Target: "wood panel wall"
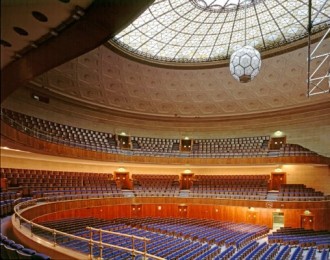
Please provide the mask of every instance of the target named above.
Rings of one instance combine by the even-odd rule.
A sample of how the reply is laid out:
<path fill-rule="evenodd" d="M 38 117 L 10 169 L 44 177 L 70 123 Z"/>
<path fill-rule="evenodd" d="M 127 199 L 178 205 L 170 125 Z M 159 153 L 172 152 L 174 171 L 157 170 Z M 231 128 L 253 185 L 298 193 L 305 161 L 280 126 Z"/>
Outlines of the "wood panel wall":
<path fill-rule="evenodd" d="M 309 210 L 311 215 L 313 215 L 315 220 L 314 227 L 315 230 L 330 230 L 330 220 L 328 217 L 330 213 L 330 201 L 314 202 L 274 202 L 271 206 L 263 201 L 233 200 L 217 199 L 206 199 L 196 198 L 192 199 L 180 198 L 154 198 L 124 198 L 80 200 L 63 202 L 57 202 L 43 205 L 39 205 L 25 211 L 22 215 L 28 219 L 32 219 L 37 222 L 66 218 L 92 217 L 108 219 L 123 217 L 132 217 L 137 215 L 132 210 L 131 205 L 136 204 L 141 205 L 141 210 L 140 217 L 180 217 L 179 206 L 185 205 L 187 209 L 187 218 L 210 219 L 227 221 L 260 224 L 272 228 L 272 216 L 273 212 L 284 212 L 285 227 L 300 227 L 300 220 L 305 211 Z M 251 220 L 250 215 L 256 216 L 256 218 Z"/>

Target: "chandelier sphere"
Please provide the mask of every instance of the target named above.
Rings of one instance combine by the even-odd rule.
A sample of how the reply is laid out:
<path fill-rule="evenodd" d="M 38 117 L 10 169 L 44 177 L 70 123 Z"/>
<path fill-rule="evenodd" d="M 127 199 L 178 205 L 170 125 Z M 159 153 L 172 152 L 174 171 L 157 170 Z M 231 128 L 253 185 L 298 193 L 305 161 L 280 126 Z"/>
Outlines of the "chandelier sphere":
<path fill-rule="evenodd" d="M 233 77 L 238 81 L 242 83 L 245 83 L 251 81 L 259 73 L 261 66 L 261 58 L 260 53 L 256 49 L 251 46 L 244 46 L 238 50 L 233 53 L 230 58 L 230 71 Z"/>

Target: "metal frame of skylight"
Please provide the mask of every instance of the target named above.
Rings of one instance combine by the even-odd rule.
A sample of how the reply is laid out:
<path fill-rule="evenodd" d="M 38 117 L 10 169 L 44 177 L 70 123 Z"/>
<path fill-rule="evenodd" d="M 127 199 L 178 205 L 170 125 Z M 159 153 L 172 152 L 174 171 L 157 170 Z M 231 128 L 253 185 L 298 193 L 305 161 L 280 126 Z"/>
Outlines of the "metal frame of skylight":
<path fill-rule="evenodd" d="M 216 41 L 208 47 L 211 51 L 204 57 L 196 55 L 197 50 L 201 48 L 201 42 L 195 46 L 191 48 L 192 55 L 186 57 L 178 54 L 183 48 L 188 46 L 188 41 L 192 35 L 198 35 L 199 26 L 197 26 L 194 32 L 190 32 L 191 36 L 187 38 L 186 42 L 181 43 L 181 47 L 176 46 L 176 52 L 168 55 L 164 54 L 160 54 L 166 47 L 166 42 L 160 40 L 159 44 L 162 45 L 159 50 L 152 53 L 147 51 L 144 51 L 142 47 L 147 44 L 150 39 L 158 42 L 157 36 L 167 29 L 171 29 L 170 25 L 164 25 L 163 29 L 152 36 L 147 36 L 140 30 L 145 24 L 149 24 L 153 20 L 149 20 L 144 24 L 140 24 L 131 28 L 119 37 L 115 37 L 110 40 L 110 44 L 116 46 L 120 49 L 125 50 L 126 53 L 131 53 L 137 58 L 142 57 L 140 58 L 161 63 L 184 64 L 193 64 L 223 61 L 229 59 L 234 47 L 243 43 L 240 42 L 232 42 L 233 32 L 227 36 L 230 42 L 228 46 L 224 45 L 216 45 Z M 261 52 L 271 50 L 302 39 L 308 36 L 308 26 L 289 11 L 280 0 L 273 0 L 276 4 L 287 11 L 289 17 L 295 20 L 296 25 L 300 27 L 298 33 L 293 32 L 291 35 L 284 33 L 284 29 L 276 20 L 277 16 L 273 16 L 270 9 L 264 0 L 250 2 L 251 6 L 257 21 L 255 29 L 258 30 L 258 34 L 261 37 L 256 39 L 262 41 L 253 46 Z M 270 31 L 265 30 L 264 22 L 259 21 L 258 13 L 256 9 L 256 3 L 264 8 L 268 14 L 272 17 L 273 24 L 276 29 L 276 35 L 280 37 L 276 40 L 269 42 L 268 39 L 271 35 Z M 131 46 L 129 42 L 122 41 L 121 39 L 134 31 L 135 30 L 139 30 L 141 34 L 149 38 L 149 40 L 145 40 L 137 46 Z M 314 33 L 323 31 L 325 27 L 323 17 L 323 23 L 315 24 L 312 31 Z M 311 7 L 313 12 L 330 19 L 329 15 L 322 11 L 322 8 Z M 295 1 L 297 7 L 306 6 L 308 9 L 308 4 L 302 0 Z M 220 47 L 226 48 L 223 53 L 215 54 L 213 53 L 215 49 Z M 169 8 L 166 12 L 161 13 L 162 18 L 166 14 L 172 12 Z M 176 31 L 171 38 L 176 37 L 181 31 Z M 234 20 L 231 25 L 233 29 L 238 21 Z M 187 0 L 187 2 L 183 2 L 179 5 L 184 5 L 188 2 L 192 2 L 194 0 Z M 248 41 L 253 41 L 255 40 L 254 36 L 250 36 Z M 237 8 L 234 15 L 235 17 L 240 10 Z M 225 16 L 224 21 L 222 25 L 226 24 L 227 16 Z M 184 14 L 175 13 L 184 18 Z M 323 5 L 324 7 L 328 1 L 324 1 Z M 184 11 L 190 13 L 189 9 Z M 207 29 L 210 30 L 211 26 Z M 188 52 L 190 50 L 186 48 Z"/>
<path fill-rule="evenodd" d="M 307 96 L 309 97 L 322 94 L 326 94 L 330 93 L 330 52 L 317 53 L 321 45 L 330 34 L 330 19 L 321 23 L 315 23 L 318 16 L 320 14 L 326 3 L 326 0 L 312 19 L 312 0 L 309 0 L 308 29 L 308 41 L 307 72 Z M 319 41 L 313 49 L 312 44 L 311 37 L 314 27 L 323 24 L 323 23 L 327 24 L 328 28 L 325 32 L 323 36 Z M 319 64 L 316 63 L 319 62 Z"/>

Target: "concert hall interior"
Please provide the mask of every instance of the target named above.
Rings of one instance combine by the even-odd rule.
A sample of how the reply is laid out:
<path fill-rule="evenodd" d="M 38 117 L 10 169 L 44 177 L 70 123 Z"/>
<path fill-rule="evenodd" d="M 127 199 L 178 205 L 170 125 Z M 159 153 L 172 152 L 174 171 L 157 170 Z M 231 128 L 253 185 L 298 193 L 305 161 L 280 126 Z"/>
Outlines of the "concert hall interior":
<path fill-rule="evenodd" d="M 137 0 L 1 0 L 1 259 L 255 259 L 329 259 L 330 241 L 330 15 L 330 0 Z"/>

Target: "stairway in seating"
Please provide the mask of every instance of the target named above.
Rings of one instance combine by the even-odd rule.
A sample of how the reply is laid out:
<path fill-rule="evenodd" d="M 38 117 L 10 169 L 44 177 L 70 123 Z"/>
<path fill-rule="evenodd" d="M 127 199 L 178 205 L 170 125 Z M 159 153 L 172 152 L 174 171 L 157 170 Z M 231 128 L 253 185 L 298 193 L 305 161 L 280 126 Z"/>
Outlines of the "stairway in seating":
<path fill-rule="evenodd" d="M 126 197 L 135 197 L 135 195 L 133 191 L 131 190 L 122 190 L 123 196 Z"/>
<path fill-rule="evenodd" d="M 189 197 L 190 190 L 180 190 L 179 197 Z"/>
<path fill-rule="evenodd" d="M 267 195 L 266 200 L 273 201 L 277 201 L 278 197 L 278 193 L 280 192 L 277 191 L 268 191 Z"/>

